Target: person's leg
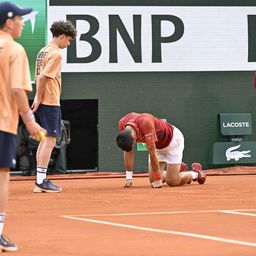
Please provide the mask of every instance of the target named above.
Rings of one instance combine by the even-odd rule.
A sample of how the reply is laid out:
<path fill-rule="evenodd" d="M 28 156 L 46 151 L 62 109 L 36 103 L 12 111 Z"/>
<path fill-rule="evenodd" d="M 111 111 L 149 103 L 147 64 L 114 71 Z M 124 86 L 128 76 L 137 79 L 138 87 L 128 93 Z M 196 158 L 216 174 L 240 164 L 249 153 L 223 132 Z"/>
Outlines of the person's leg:
<path fill-rule="evenodd" d="M 42 141 L 41 141 L 38 149 L 37 156 L 37 177 L 35 185 L 33 192 L 61 192 L 62 188 L 58 186 L 53 184 L 51 181 L 46 178 L 47 176 L 47 170 L 50 160 L 52 151 L 54 147 L 56 142 L 56 138 L 54 137 L 48 137 L 48 136 Z"/>
<path fill-rule="evenodd" d="M 10 169 L 8 168 L 0 168 L 0 236 L 2 236 L 5 217 L 6 208 L 8 200 L 9 186 L 9 173 Z"/>
<path fill-rule="evenodd" d="M 173 138 L 171 142 L 167 147 L 156 151 L 159 162 L 162 180 L 166 182 L 170 186 L 178 186 L 191 183 L 192 181 L 196 181 L 200 184 L 204 184 L 206 177 L 202 170 L 201 165 L 197 163 L 192 164 L 192 170 L 190 171 L 187 170 L 187 165 L 182 162 L 183 153 L 184 145 L 184 138 L 181 132 L 175 126 Z M 154 179 L 153 178 L 150 162 L 148 167 L 149 173 L 149 179 L 151 183 Z M 167 162 L 167 167 L 165 166 Z M 165 172 L 165 168 L 167 169 Z"/>
<path fill-rule="evenodd" d="M 7 240 L 3 235 L 3 233 L 5 218 L 9 192 L 9 186 L 10 168 L 16 168 L 16 163 L 15 159 L 16 155 L 16 136 L 12 134 L 0 131 L 0 153 L 1 151 L 0 158 L 0 251 L 17 251 L 17 245 Z"/>
<path fill-rule="evenodd" d="M 180 172 L 183 172 L 188 170 L 188 167 L 186 163 L 182 162 L 180 165 Z M 167 167 L 167 163 L 163 172 L 163 177 L 162 181 L 165 182 L 166 180 Z"/>
<path fill-rule="evenodd" d="M 166 178 L 166 183 L 170 186 L 177 186 L 189 183 L 192 179 L 191 172 L 181 172 L 180 170 L 181 164 L 167 164 L 167 169 Z"/>
<path fill-rule="evenodd" d="M 204 172 L 200 163 L 194 163 L 191 165 L 192 169 L 191 173 L 193 181 L 197 181 L 200 184 L 204 184 L 206 180 L 206 173 Z"/>
<path fill-rule="evenodd" d="M 53 148 L 54 148 L 56 142 L 56 138 L 47 136 L 44 140 L 41 141 L 38 147 L 37 154 L 37 183 L 40 184 L 42 183 L 44 179 L 46 179 L 47 170 L 50 160 Z"/>
<path fill-rule="evenodd" d="M 36 153 L 36 160 L 37 164 L 39 161 L 39 157 L 41 153 L 41 151 L 42 145 L 44 140 L 41 140 L 37 148 Z"/>
<path fill-rule="evenodd" d="M 42 127 L 44 127 L 47 131 L 47 135 L 44 139 L 40 141 L 37 151 L 36 155 L 37 165 L 37 177 L 35 187 L 33 192 L 60 192 L 62 189 L 58 186 L 51 183 L 47 178 L 47 170 L 50 160 L 53 149 L 56 143 L 56 137 L 61 136 L 61 112 L 60 107 L 56 106 L 40 105 L 37 114 L 36 112 L 37 119 Z"/>
<path fill-rule="evenodd" d="M 185 184 L 189 184 L 193 181 L 196 182 L 196 181 L 200 184 L 204 184 L 206 180 L 206 175 L 201 166 L 199 163 L 193 163 L 192 166 L 192 170 L 189 170 L 181 171 L 180 164 L 168 164 L 167 167 L 166 179 L 166 183 L 171 186 L 177 186 Z"/>
<path fill-rule="evenodd" d="M 192 178 L 191 173 L 182 170 L 186 169 L 186 165 L 182 163 L 183 154 L 184 146 L 184 137 L 180 130 L 178 128 L 174 127 L 172 140 L 166 149 L 163 150 L 159 152 L 161 157 L 166 159 L 167 164 L 167 168 L 166 175 L 165 179 L 167 184 L 170 186 L 177 186 L 185 184 L 191 182 Z"/>

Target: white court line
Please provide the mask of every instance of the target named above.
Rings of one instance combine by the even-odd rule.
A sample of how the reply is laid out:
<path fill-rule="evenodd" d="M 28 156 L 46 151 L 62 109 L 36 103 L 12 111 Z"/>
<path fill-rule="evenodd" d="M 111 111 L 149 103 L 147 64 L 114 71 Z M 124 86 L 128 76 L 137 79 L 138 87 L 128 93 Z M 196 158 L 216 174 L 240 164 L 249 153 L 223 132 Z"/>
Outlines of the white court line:
<path fill-rule="evenodd" d="M 218 237 L 205 235 L 190 233 L 175 231 L 158 229 L 142 227 L 138 226 L 122 224 L 112 222 L 96 220 L 93 219 L 81 218 L 70 216 L 61 216 L 61 217 L 69 219 L 77 220 L 86 222 L 90 222 L 99 224 L 103 224 L 113 226 L 132 229 L 158 233 L 176 235 L 190 237 L 203 239 L 217 241 L 221 242 L 247 246 L 256 247 L 256 243 L 241 241 L 237 240 L 220 238 Z"/>
<path fill-rule="evenodd" d="M 242 212 L 240 211 L 227 210 L 224 210 L 220 212 L 231 214 L 241 215 L 250 216 L 256 217 L 256 214 Z"/>
<path fill-rule="evenodd" d="M 158 212 L 134 212 L 128 213 L 104 214 L 85 214 L 77 215 L 75 216 L 86 217 L 99 217 L 120 216 L 130 216 L 149 215 L 162 215 L 177 214 L 181 214 L 200 213 L 215 213 L 220 212 L 220 213 L 229 211 L 232 212 L 237 212 L 256 211 L 256 209 L 238 209 L 234 210 L 208 210 L 190 211 L 176 211 Z"/>

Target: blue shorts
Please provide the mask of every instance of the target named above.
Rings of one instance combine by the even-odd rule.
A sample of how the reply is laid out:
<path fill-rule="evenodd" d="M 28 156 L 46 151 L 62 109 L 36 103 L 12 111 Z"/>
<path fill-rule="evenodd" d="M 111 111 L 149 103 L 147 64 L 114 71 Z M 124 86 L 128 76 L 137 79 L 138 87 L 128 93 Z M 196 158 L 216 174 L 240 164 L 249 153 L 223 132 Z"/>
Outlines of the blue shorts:
<path fill-rule="evenodd" d="M 45 129 L 47 130 L 47 136 L 58 137 L 62 136 L 61 135 L 61 107 L 59 106 L 52 106 L 48 105 L 40 104 L 38 109 L 35 114 L 37 122 Z"/>
<path fill-rule="evenodd" d="M 17 140 L 17 136 L 13 134 L 1 131 L 0 132 L 0 168 L 15 168 L 16 166 L 16 152 Z"/>

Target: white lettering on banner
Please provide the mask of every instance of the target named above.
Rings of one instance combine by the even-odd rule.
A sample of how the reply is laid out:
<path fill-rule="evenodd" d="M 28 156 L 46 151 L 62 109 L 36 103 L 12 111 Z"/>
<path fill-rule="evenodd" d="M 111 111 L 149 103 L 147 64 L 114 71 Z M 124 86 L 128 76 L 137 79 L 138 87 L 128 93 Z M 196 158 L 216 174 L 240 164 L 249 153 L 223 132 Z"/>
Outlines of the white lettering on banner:
<path fill-rule="evenodd" d="M 256 52 L 256 43 L 254 37 L 250 34 L 256 24 L 256 7 L 219 7 L 214 6 L 210 7 L 186 6 L 181 7 L 169 6 L 48 6 L 48 27 L 57 20 L 64 20 L 68 19 L 75 23 L 78 33 L 77 37 L 71 44 L 68 50 L 63 50 L 63 72 L 141 72 L 164 71 L 225 71 L 256 70 L 256 57 L 251 53 Z M 49 39 L 52 37 L 49 29 Z"/>
<path fill-rule="evenodd" d="M 223 123 L 223 127 L 226 128 L 230 127 L 235 128 L 250 127 L 249 124 L 249 122 L 231 122 L 229 123 Z"/>

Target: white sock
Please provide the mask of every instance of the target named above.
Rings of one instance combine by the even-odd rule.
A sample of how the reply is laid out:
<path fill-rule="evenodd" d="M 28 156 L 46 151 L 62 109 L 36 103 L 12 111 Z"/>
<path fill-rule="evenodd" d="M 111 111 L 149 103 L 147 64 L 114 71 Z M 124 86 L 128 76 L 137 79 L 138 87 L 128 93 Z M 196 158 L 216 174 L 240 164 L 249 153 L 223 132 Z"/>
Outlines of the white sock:
<path fill-rule="evenodd" d="M 39 184 L 43 183 L 43 180 L 46 179 L 47 168 L 45 168 L 37 167 L 37 184 Z"/>
<path fill-rule="evenodd" d="M 3 231 L 5 217 L 5 213 L 1 212 L 0 213 L 0 237 L 2 235 Z"/>
<path fill-rule="evenodd" d="M 193 180 L 198 178 L 198 173 L 193 171 L 189 171 L 189 173 L 190 173 Z"/>
<path fill-rule="evenodd" d="M 126 171 L 126 179 L 132 180 L 133 176 L 133 171 Z"/>
<path fill-rule="evenodd" d="M 167 171 L 165 169 L 163 172 L 163 181 L 167 181 L 166 180 Z"/>

